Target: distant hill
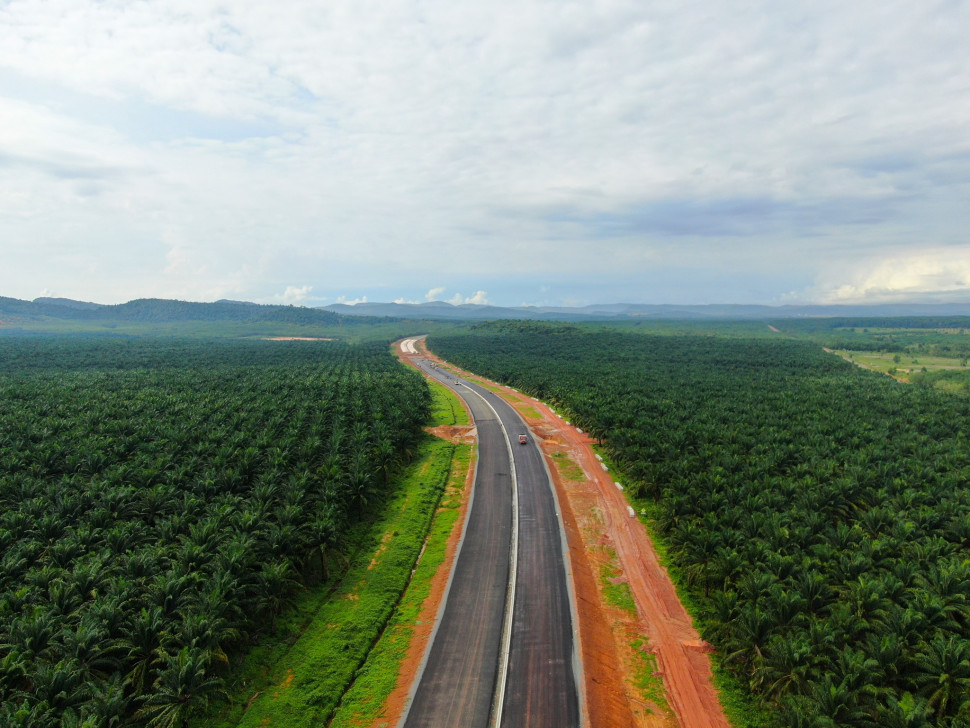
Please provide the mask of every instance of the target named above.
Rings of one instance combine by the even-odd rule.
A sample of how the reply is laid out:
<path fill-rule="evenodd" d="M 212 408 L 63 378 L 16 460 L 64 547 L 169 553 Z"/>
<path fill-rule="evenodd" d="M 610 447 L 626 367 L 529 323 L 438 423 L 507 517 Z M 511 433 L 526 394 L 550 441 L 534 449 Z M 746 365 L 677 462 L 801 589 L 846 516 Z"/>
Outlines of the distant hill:
<path fill-rule="evenodd" d="M 319 308 L 348 316 L 367 316 L 430 319 L 480 320 L 514 318 L 557 319 L 569 314 L 546 313 L 528 307 L 518 308 L 471 304 L 454 305 L 446 302 L 435 301 L 424 303 L 410 304 L 388 303 L 360 303 L 355 305 L 335 304 Z"/>
<path fill-rule="evenodd" d="M 634 304 L 599 304 L 582 307 L 506 307 L 470 304 L 454 305 L 444 301 L 412 304 L 388 303 L 333 304 L 321 308 L 348 316 L 390 316 L 400 318 L 447 319 L 462 320 L 513 319 L 562 320 L 568 321 L 650 319 L 709 320 L 723 319 L 762 320 L 786 318 L 836 317 L 970 316 L 970 303 L 938 304 L 811 305 L 776 306 L 719 304 L 705 305 Z"/>
<path fill-rule="evenodd" d="M 72 321 L 94 321 L 124 323 L 225 322 L 266 322 L 325 325 L 338 323 L 340 318 L 336 313 L 312 308 L 224 301 L 212 303 L 203 303 L 161 299 L 139 299 L 116 305 L 103 305 L 63 299 L 43 298 L 31 301 L 0 297 L 0 318 L 12 322 L 19 320 L 58 319 Z"/>
<path fill-rule="evenodd" d="M 34 299 L 33 303 L 52 305 L 83 310 L 91 310 L 101 308 L 103 304 L 99 304 L 63 298 L 47 297 L 41 297 Z"/>
<path fill-rule="evenodd" d="M 106 305 L 61 298 L 44 297 L 29 301 L 0 297 L 0 320 L 10 327 L 18 322 L 52 320 L 116 323 L 238 322 L 313 325 L 339 324 L 343 317 L 358 319 L 479 321 L 501 319 L 521 319 L 565 321 L 680 320 L 750 320 L 844 318 L 936 317 L 970 316 L 970 304 L 915 304 L 770 306 L 758 305 L 702 305 L 600 304 L 583 307 L 509 307 L 469 304 L 456 305 L 439 301 L 413 304 L 385 303 L 336 304 L 318 308 L 257 304 L 250 302 L 223 300 L 207 303 L 160 299 L 138 299 L 123 304 Z"/>

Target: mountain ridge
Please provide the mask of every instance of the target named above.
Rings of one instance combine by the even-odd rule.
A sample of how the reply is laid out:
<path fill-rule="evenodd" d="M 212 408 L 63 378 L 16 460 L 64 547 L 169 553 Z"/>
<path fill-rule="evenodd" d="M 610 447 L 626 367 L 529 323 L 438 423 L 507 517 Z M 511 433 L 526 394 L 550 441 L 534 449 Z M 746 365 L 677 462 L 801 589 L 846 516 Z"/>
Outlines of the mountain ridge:
<path fill-rule="evenodd" d="M 92 320 L 146 322 L 213 321 L 255 321 L 323 324 L 338 322 L 341 317 L 480 321 L 492 319 L 522 319 L 564 321 L 680 320 L 764 320 L 806 318 L 864 318 L 970 316 L 970 303 L 814 304 L 790 304 L 778 306 L 755 304 L 652 304 L 618 303 L 596 304 L 580 307 L 532 306 L 507 307 L 488 304 L 452 304 L 441 300 L 418 303 L 370 302 L 313 307 L 257 303 L 223 299 L 213 302 L 196 302 L 154 298 L 136 299 L 120 304 L 101 304 L 64 298 L 40 297 L 32 301 L 0 297 L 0 317 L 26 319 L 47 318 L 83 321 Z"/>
<path fill-rule="evenodd" d="M 751 320 L 797 318 L 832 317 L 959 316 L 970 316 L 970 303 L 814 304 L 790 304 L 775 306 L 756 304 L 644 304 L 627 303 L 596 304 L 580 307 L 527 306 L 507 307 L 484 304 L 452 304 L 441 300 L 421 303 L 389 303 L 369 302 L 354 304 L 333 304 L 319 308 L 350 316 L 390 316 L 400 318 L 488 319 L 493 318 L 521 318 L 545 320 L 578 320 L 675 319 L 689 320 L 746 319 Z"/>

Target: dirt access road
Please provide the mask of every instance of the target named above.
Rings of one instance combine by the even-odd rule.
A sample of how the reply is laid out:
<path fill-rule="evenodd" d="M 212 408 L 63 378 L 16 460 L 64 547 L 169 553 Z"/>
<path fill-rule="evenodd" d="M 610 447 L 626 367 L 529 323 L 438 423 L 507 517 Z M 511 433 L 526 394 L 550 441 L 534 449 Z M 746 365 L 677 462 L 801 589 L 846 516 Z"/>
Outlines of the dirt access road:
<path fill-rule="evenodd" d="M 561 506 L 578 609 L 578 641 L 585 679 L 584 725 L 601 728 L 730 728 L 711 681 L 709 646 L 700 639 L 653 547 L 642 523 L 630 516 L 625 498 L 593 452 L 590 438 L 562 420 L 545 405 L 522 394 L 462 371 L 462 376 L 485 385 L 508 401 L 522 415 L 546 456 Z M 647 637 L 646 649 L 656 658 L 656 673 L 663 679 L 663 696 L 647 698 L 637 684 L 637 671 L 643 669 L 640 636 Z M 610 583 L 628 583 L 636 608 L 636 615 L 613 606 L 604 599 L 603 566 L 610 567 Z M 414 671 L 405 665 L 397 690 L 392 694 L 382 725 L 394 725 L 394 713 L 400 714 Z M 405 361 L 416 355 L 437 361 L 440 366 L 460 371 L 433 356 L 420 340 L 400 354 Z M 412 658 L 423 653 L 425 644 L 420 638 L 412 644 Z M 426 603 L 423 614 L 435 615 L 438 605 Z M 574 462 L 582 472 L 566 465 Z"/>

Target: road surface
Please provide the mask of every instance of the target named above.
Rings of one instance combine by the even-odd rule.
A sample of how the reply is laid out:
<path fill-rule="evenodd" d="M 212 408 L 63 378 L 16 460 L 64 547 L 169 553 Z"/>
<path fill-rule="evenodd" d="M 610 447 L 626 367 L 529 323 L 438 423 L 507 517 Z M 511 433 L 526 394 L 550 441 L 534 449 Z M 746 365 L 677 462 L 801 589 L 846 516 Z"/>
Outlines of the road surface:
<path fill-rule="evenodd" d="M 478 431 L 479 453 L 472 502 L 448 590 L 417 685 L 401 725 L 405 728 L 506 728 L 575 727 L 581 724 L 569 586 L 563 555 L 563 537 L 552 488 L 542 457 L 530 434 L 528 444 L 519 445 L 518 434 L 529 432 L 520 417 L 497 395 L 437 368 L 425 359 L 415 358 L 414 364 L 456 391 L 469 406 Z M 413 355 L 413 341 L 402 343 L 402 351 Z"/>

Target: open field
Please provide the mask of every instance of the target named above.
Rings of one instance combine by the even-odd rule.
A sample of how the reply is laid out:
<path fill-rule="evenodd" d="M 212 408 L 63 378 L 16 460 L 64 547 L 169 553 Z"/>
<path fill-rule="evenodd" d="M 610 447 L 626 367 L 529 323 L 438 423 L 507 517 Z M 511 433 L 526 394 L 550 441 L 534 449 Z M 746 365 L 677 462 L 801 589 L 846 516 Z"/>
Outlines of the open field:
<path fill-rule="evenodd" d="M 908 353 L 904 354 L 888 352 L 880 352 L 837 350 L 834 353 L 865 368 L 891 375 L 897 378 L 908 380 L 915 374 L 945 370 L 968 370 L 966 358 L 960 358 L 924 355 L 914 356 Z"/>

